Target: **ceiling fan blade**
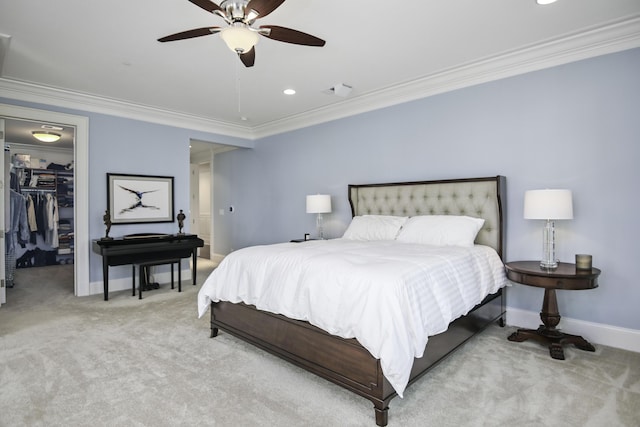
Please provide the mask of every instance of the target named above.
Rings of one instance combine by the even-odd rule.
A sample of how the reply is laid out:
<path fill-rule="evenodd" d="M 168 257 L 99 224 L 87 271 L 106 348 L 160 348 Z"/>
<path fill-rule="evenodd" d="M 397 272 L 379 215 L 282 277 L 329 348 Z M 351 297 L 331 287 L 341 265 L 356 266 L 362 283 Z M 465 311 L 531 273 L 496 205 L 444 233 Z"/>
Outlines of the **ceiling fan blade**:
<path fill-rule="evenodd" d="M 213 13 L 217 10 L 221 12 L 224 12 L 217 4 L 212 2 L 209 0 L 188 0 L 192 3 L 209 12 Z"/>
<path fill-rule="evenodd" d="M 199 28 L 185 31 L 166 36 L 158 39 L 159 42 L 166 42 L 180 40 L 197 37 L 204 36 L 216 33 L 222 30 L 220 27 L 202 27 L 204 28 Z"/>
<path fill-rule="evenodd" d="M 269 35 L 263 34 L 266 37 L 275 40 L 295 44 L 320 47 L 325 45 L 325 41 L 321 39 L 306 33 L 288 28 L 279 26 L 265 25 L 267 26 L 260 26 L 260 29 L 270 29 Z"/>
<path fill-rule="evenodd" d="M 251 67 L 254 65 L 255 59 L 255 47 L 251 47 L 253 48 L 249 51 L 245 53 L 241 54 L 239 54 L 240 59 L 246 67 Z"/>
<path fill-rule="evenodd" d="M 257 12 L 258 14 L 257 18 L 261 18 L 266 16 L 272 12 L 282 4 L 286 0 L 251 0 L 246 7 L 247 12 L 253 9 L 253 10 Z"/>

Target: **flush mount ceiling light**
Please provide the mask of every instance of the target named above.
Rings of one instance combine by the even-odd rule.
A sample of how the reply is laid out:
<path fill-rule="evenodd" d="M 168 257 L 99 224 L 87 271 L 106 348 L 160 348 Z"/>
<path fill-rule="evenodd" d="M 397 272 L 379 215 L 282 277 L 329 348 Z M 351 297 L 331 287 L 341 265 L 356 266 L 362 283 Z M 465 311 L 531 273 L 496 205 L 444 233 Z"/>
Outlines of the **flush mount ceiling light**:
<path fill-rule="evenodd" d="M 556 2 L 558 0 L 536 0 L 537 4 L 542 5 L 546 5 L 551 4 Z"/>
<path fill-rule="evenodd" d="M 61 135 L 59 134 L 54 132 L 44 131 L 33 131 L 32 134 L 36 139 L 42 142 L 48 143 L 52 143 L 56 142 L 61 139 Z"/>
<path fill-rule="evenodd" d="M 285 89 L 283 92 L 284 94 L 289 95 L 293 95 L 297 92 L 293 89 Z"/>

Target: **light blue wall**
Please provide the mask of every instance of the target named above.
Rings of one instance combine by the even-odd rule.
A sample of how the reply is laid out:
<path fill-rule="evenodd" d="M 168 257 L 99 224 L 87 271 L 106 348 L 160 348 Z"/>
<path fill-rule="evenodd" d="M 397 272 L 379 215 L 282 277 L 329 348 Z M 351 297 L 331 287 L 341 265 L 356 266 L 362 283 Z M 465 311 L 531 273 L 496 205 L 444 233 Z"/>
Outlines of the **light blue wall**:
<path fill-rule="evenodd" d="M 636 212 L 640 209 L 638 198 L 640 141 L 640 48 L 461 90 L 256 141 L 254 149 L 242 149 L 216 155 L 214 174 L 215 252 L 222 253 L 249 245 L 285 241 L 315 230 L 314 216 L 305 213 L 305 195 L 321 192 L 333 195 L 334 212 L 326 217 L 326 234 L 333 237 L 341 235 L 351 218 L 346 193 L 348 183 L 362 183 L 502 175 L 508 179 L 508 227 L 507 260 L 539 259 L 542 223 L 521 219 L 524 190 L 550 187 L 573 190 L 575 220 L 558 222 L 559 259 L 571 262 L 575 253 L 592 253 L 595 265 L 603 270 L 598 290 L 558 292 L 562 316 L 640 330 L 640 316 L 637 309 L 640 287 L 634 273 L 640 235 Z M 3 103 L 80 115 L 89 117 L 90 238 L 100 238 L 104 233 L 102 218 L 106 203 L 106 172 L 124 172 L 175 176 L 177 209 L 188 206 L 189 140 L 194 139 L 251 147 L 250 141 L 116 117 L 0 98 Z M 536 312 L 541 308 L 542 290 L 516 285 L 509 293 L 509 306 Z M 91 281 L 101 281 L 100 258 L 91 254 Z M 176 224 L 147 224 L 144 231 L 175 232 Z M 113 226 L 112 236 L 141 231 L 138 226 Z M 217 210 L 233 204 L 237 212 L 220 216 Z M 130 269 L 113 269 L 112 278 L 128 276 Z"/>
<path fill-rule="evenodd" d="M 189 142 L 194 139 L 248 147 L 252 147 L 254 142 L 231 137 L 107 115 L 0 98 L 1 103 L 84 116 L 89 118 L 89 233 L 91 239 L 103 237 L 105 230 L 102 217 L 106 208 L 107 173 L 124 173 L 167 176 L 174 176 L 174 193 L 176 213 L 181 208 L 188 212 L 189 206 L 189 165 L 190 161 Z M 177 222 L 170 223 L 113 225 L 109 235 L 116 236 L 139 232 L 174 233 L 178 231 Z M 98 282 L 102 280 L 101 256 L 91 253 L 90 258 L 90 282 Z M 110 278 L 128 277 L 131 273 L 130 267 L 111 267 Z M 189 231 L 189 221 L 185 225 L 185 231 Z"/>
<path fill-rule="evenodd" d="M 104 115 L 90 115 L 90 142 L 89 155 L 91 167 L 89 171 L 90 186 L 89 211 L 91 219 L 89 223 L 91 238 L 98 238 L 104 236 L 104 225 L 102 219 L 106 205 L 106 173 L 133 173 L 147 175 L 174 176 L 174 187 L 175 211 L 189 211 L 189 168 L 190 160 L 189 143 L 191 139 L 232 144 L 247 145 L 247 141 L 185 129 Z M 174 233 L 178 231 L 177 222 L 172 223 L 117 225 L 113 226 L 110 235 L 117 236 L 140 232 Z M 93 253 L 90 259 L 90 276 L 92 282 L 102 279 L 101 258 Z M 114 278 L 130 276 L 130 267 L 111 268 L 110 276 Z M 185 232 L 189 231 L 189 221 L 185 221 Z"/>
<path fill-rule="evenodd" d="M 540 259 L 542 222 L 523 219 L 523 194 L 527 189 L 564 188 L 573 190 L 574 220 L 557 222 L 560 261 L 572 262 L 575 253 L 592 253 L 595 267 L 601 268 L 600 287 L 594 290 L 557 292 L 562 316 L 640 330 L 640 289 L 636 273 L 640 235 L 638 222 L 640 171 L 640 48 L 472 87 L 260 140 L 253 150 L 237 150 L 215 156 L 214 202 L 217 207 L 233 205 L 237 212 L 215 218 L 215 252 L 223 253 L 252 244 L 280 242 L 302 237 L 305 232 L 315 232 L 314 216 L 305 213 L 305 195 L 319 192 L 332 194 L 334 212 L 326 216 L 328 236 L 340 237 L 351 217 L 346 193 L 348 184 L 505 175 L 508 183 L 507 260 Z M 539 312 L 543 290 L 516 285 L 508 291 L 509 306 Z"/>

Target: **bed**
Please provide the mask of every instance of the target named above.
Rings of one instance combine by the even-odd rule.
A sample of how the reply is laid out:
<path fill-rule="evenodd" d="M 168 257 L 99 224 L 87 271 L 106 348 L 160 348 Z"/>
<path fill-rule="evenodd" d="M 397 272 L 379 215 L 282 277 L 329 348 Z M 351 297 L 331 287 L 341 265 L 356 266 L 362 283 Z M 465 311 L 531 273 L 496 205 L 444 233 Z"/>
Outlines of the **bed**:
<path fill-rule="evenodd" d="M 494 282 L 482 287 L 487 295 L 474 291 L 473 298 L 464 296 L 466 306 L 457 308 L 459 303 L 452 304 L 452 321 L 433 334 L 427 329 L 412 329 L 406 334 L 412 342 L 397 341 L 405 335 L 403 327 L 383 319 L 375 326 L 343 328 L 343 324 L 350 325 L 350 318 L 341 318 L 338 325 L 326 325 L 322 314 L 326 309 L 314 309 L 324 305 L 310 297 L 316 291 L 296 290 L 305 298 L 298 298 L 321 314 L 298 315 L 295 304 L 286 297 L 277 298 L 278 307 L 266 306 L 261 299 L 254 301 L 243 286 L 223 282 L 225 277 L 224 261 L 205 282 L 199 294 L 199 315 L 211 309 L 211 338 L 223 330 L 370 400 L 374 406 L 376 425 L 387 426 L 389 402 L 459 346 L 493 322 L 504 325 L 505 301 L 503 286 L 507 284 L 501 260 L 505 251 L 504 212 L 506 178 L 502 176 L 480 178 L 359 185 L 348 185 L 348 195 L 354 221 L 369 217 L 384 218 L 480 218 L 474 241 L 467 247 L 445 248 L 454 255 L 461 251 L 466 254 L 479 250 L 497 259 L 499 265 L 492 264 L 490 278 L 478 277 L 477 282 Z M 327 263 L 336 245 L 347 249 L 346 257 L 357 256 L 368 243 L 345 239 L 330 241 L 279 244 L 247 249 L 245 256 L 261 256 L 263 251 L 277 252 L 273 258 L 262 263 L 259 258 L 248 259 L 242 265 L 235 255 L 226 270 L 236 269 L 242 273 L 237 282 L 251 282 L 248 264 L 265 269 L 286 255 L 293 254 L 299 257 L 284 264 L 292 270 L 301 270 L 295 266 L 308 265 L 317 254 Z M 404 222 L 393 241 L 373 242 L 375 252 L 380 252 L 391 265 L 404 270 L 404 263 L 419 264 L 418 269 L 423 269 L 422 259 L 439 257 L 418 253 L 412 258 L 412 252 L 427 246 L 408 243 L 409 255 L 395 256 L 399 250 L 396 242 L 409 227 L 408 222 Z M 409 358 L 409 364 L 403 368 L 400 380 L 393 373 L 395 352 L 391 353 L 373 343 L 369 335 L 358 335 L 363 330 L 386 337 L 392 336 L 391 347 L 416 347 L 416 342 L 427 342 L 414 354 L 399 354 L 401 360 Z M 321 289 L 317 274 L 310 276 L 306 267 L 300 276 L 289 280 L 281 271 L 266 277 L 277 277 L 277 291 L 281 292 L 280 282 L 297 284 L 309 281 L 317 285 L 309 289 Z M 407 319 L 418 304 L 402 290 L 401 301 L 410 304 L 390 311 L 401 311 Z M 344 280 L 350 270 L 326 263 L 320 271 L 335 271 Z M 221 289 L 227 286 L 241 288 L 237 296 L 227 298 Z M 366 307 L 371 308 L 371 303 L 362 304 L 354 299 L 358 314 Z M 390 286 L 375 287 L 373 283 L 370 289 L 387 291 Z M 321 298 L 337 299 L 324 290 Z M 375 310 L 386 311 L 386 305 L 377 305 Z M 330 278 L 323 277 L 329 290 Z M 409 326 L 422 322 L 407 321 Z M 330 308 L 339 304 L 323 304 Z M 428 332 L 423 341 L 417 339 Z M 351 224 L 344 237 L 352 230 Z M 389 307 L 395 304 L 387 299 Z"/>

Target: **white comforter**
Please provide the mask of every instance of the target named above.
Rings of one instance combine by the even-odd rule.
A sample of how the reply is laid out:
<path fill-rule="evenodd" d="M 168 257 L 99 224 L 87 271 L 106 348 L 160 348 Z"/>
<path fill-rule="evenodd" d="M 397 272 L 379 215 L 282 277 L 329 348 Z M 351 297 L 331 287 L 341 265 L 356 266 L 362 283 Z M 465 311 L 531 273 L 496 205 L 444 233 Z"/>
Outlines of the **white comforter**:
<path fill-rule="evenodd" d="M 248 247 L 229 254 L 206 280 L 198 295 L 199 317 L 203 316 L 212 301 L 244 302 L 265 311 L 281 314 L 293 319 L 304 320 L 332 334 L 345 338 L 356 338 L 375 358 L 379 358 L 384 375 L 401 397 L 406 386 L 414 358 L 422 356 L 429 336 L 444 332 L 451 321 L 467 313 L 486 296 L 507 284 L 503 264 L 495 251 L 487 246 L 463 247 L 442 247 L 386 241 L 365 242 L 342 239 Z"/>

